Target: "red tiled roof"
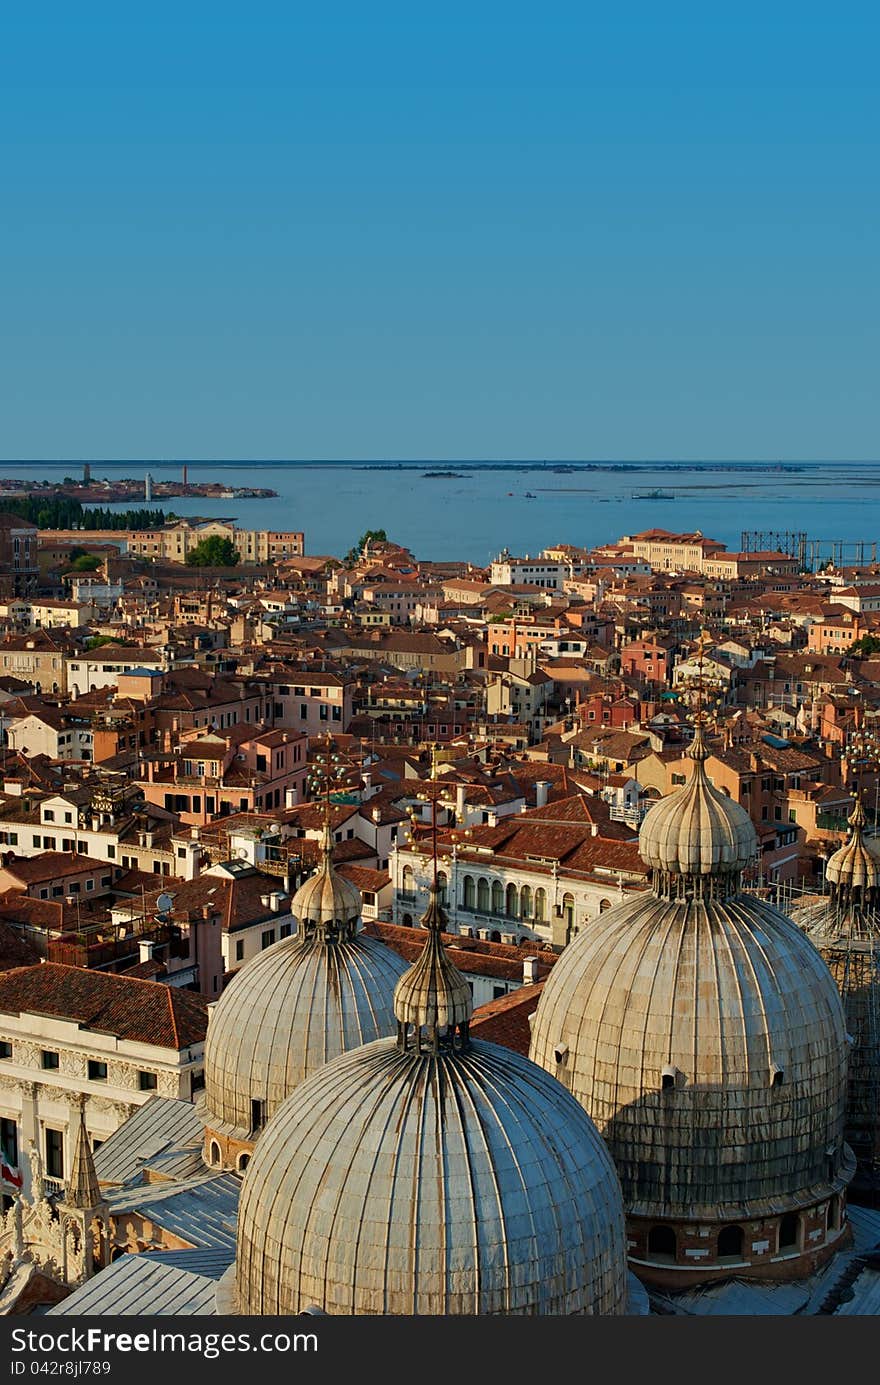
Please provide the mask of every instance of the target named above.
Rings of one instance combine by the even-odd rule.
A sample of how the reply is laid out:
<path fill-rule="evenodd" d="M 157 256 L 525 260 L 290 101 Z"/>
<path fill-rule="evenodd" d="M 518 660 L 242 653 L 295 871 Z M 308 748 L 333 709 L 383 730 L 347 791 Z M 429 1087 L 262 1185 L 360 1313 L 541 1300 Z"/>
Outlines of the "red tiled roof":
<path fill-rule="evenodd" d="M 470 1033 L 472 1037 L 505 1046 L 528 1057 L 531 1035 L 530 1016 L 536 1011 L 544 985 L 543 980 L 535 984 L 521 987 L 506 995 L 477 1008 L 473 1014 L 470 1027 Z"/>
<path fill-rule="evenodd" d="M 207 1028 L 207 1002 L 198 994 L 155 982 L 60 964 L 45 963 L 12 970 L 0 975 L 0 1012 L 15 1013 L 29 1012 L 77 1021 L 81 1028 L 114 1035 L 118 1038 L 178 1050 L 204 1041 Z"/>

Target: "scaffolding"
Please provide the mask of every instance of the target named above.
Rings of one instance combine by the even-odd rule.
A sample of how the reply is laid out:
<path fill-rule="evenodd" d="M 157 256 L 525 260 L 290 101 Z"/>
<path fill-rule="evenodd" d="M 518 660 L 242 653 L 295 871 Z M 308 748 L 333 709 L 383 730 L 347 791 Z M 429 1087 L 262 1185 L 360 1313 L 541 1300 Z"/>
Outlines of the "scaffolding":
<path fill-rule="evenodd" d="M 774 551 L 781 552 L 797 560 L 802 569 L 812 571 L 827 563 L 835 567 L 848 566 L 861 566 L 877 562 L 877 540 L 853 539 L 854 540 L 809 537 L 805 531 L 785 530 L 752 530 L 741 532 L 741 550 L 745 553 Z"/>

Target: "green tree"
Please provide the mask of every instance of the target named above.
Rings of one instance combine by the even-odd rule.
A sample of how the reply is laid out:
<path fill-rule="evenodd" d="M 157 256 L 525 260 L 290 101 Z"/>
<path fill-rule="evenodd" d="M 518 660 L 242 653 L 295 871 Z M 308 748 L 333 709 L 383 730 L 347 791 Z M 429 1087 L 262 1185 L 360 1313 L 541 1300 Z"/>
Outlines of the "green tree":
<path fill-rule="evenodd" d="M 97 555 L 86 553 L 76 556 L 71 564 L 71 571 L 80 573 L 87 572 L 93 572 L 99 569 L 102 565 L 101 560 Z"/>
<path fill-rule="evenodd" d="M 225 567 L 236 565 L 239 561 L 239 555 L 232 541 L 225 537 L 218 535 L 210 535 L 201 541 L 187 554 L 186 561 L 187 565 L 200 566 Z"/>
<path fill-rule="evenodd" d="M 357 562 L 369 542 L 387 542 L 387 532 L 383 529 L 369 530 L 363 534 L 356 544 L 345 556 L 345 562 L 349 564 Z"/>
<path fill-rule="evenodd" d="M 86 649 L 95 649 L 107 644 L 111 644 L 115 642 L 114 637 L 106 635 L 95 635 L 88 638 L 85 643 Z"/>
<path fill-rule="evenodd" d="M 858 641 L 854 642 L 850 648 L 850 654 L 858 657 L 869 656 L 880 652 L 880 638 L 873 635 L 867 634 Z"/>

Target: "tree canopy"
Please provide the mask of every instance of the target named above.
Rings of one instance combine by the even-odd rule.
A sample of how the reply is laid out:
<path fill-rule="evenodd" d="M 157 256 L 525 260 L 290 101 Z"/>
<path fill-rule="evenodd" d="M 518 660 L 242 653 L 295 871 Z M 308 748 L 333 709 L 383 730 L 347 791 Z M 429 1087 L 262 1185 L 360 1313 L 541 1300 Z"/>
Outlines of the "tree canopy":
<path fill-rule="evenodd" d="M 226 567 L 236 565 L 239 561 L 239 555 L 231 540 L 221 535 L 210 535 L 203 539 L 187 554 L 186 563 L 192 566 Z"/>
<path fill-rule="evenodd" d="M 368 544 L 372 542 L 387 542 L 387 532 L 383 529 L 367 529 L 355 545 L 345 556 L 346 563 L 355 563 L 363 553 Z"/>

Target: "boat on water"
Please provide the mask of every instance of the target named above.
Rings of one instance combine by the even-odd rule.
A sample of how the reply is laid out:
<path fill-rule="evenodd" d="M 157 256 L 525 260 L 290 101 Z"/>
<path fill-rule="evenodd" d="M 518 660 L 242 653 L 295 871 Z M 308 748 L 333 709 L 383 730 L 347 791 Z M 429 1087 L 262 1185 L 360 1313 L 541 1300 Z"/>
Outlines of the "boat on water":
<path fill-rule="evenodd" d="M 524 498 L 528 498 L 532 499 L 537 498 L 535 494 L 530 492 L 524 493 Z"/>
<path fill-rule="evenodd" d="M 673 500 L 676 498 L 674 493 L 657 489 L 631 493 L 631 499 L 668 500 Z"/>

